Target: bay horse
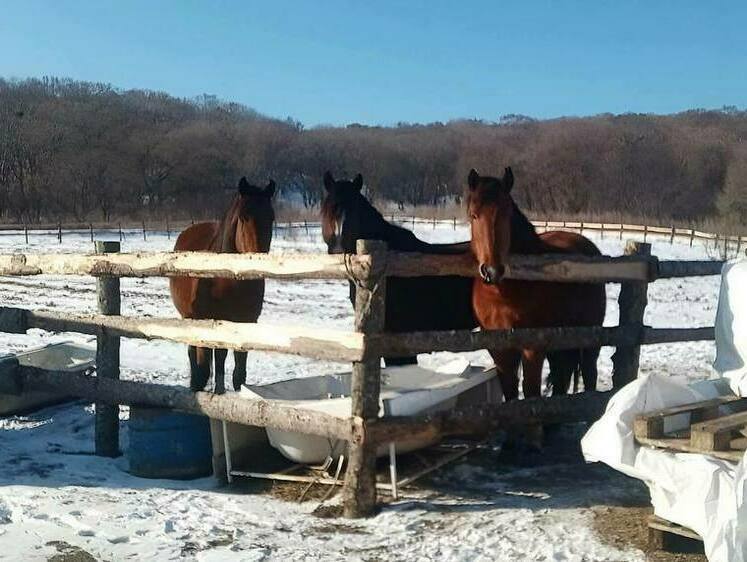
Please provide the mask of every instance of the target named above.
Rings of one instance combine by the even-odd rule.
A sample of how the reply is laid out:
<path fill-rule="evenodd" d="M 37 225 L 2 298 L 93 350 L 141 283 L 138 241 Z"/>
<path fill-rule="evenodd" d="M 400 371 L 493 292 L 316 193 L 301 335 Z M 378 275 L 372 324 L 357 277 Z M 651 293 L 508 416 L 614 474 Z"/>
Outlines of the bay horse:
<path fill-rule="evenodd" d="M 326 194 L 321 207 L 322 234 L 330 254 L 356 253 L 356 240 L 364 239 L 385 241 L 391 250 L 432 254 L 464 254 L 470 251 L 469 242 L 453 244 L 430 244 L 419 239 L 410 231 L 386 221 L 381 214 L 361 193 L 364 178 L 359 174 L 352 180 L 336 180 L 328 170 L 323 177 Z M 426 276 L 410 278 L 387 277 L 385 306 L 385 332 L 407 332 L 429 330 L 452 330 L 477 328 L 477 323 L 471 306 L 472 279 L 467 277 L 449 276 Z M 385 357 L 386 365 L 417 364 L 416 356 L 403 357 Z M 350 281 L 350 300 L 355 305 L 355 284 Z"/>
<path fill-rule="evenodd" d="M 268 252 L 270 248 L 274 218 L 272 199 L 275 189 L 275 183 L 272 179 L 264 189 L 250 184 L 243 176 L 238 185 L 238 190 L 228 210 L 220 222 L 201 222 L 188 227 L 178 236 L 174 251 L 204 251 L 222 253 Z M 170 290 L 173 303 L 183 318 L 228 320 L 238 322 L 256 322 L 262 310 L 265 286 L 264 280 L 237 280 L 218 278 L 201 278 L 171 277 Z M 189 346 L 188 353 L 190 364 L 190 388 L 195 391 L 204 389 L 210 377 L 213 349 Z M 225 393 L 225 361 L 228 350 L 215 348 L 215 393 Z M 233 388 L 238 391 L 246 379 L 247 352 L 234 351 Z"/>
<path fill-rule="evenodd" d="M 526 281 L 503 279 L 509 254 L 579 254 L 598 257 L 602 253 L 590 240 L 576 233 L 553 231 L 538 234 L 532 224 L 517 206 L 510 194 L 515 178 L 509 166 L 501 179 L 480 175 L 473 168 L 468 175 L 468 207 L 471 229 L 471 247 L 478 264 L 479 277 L 474 278 L 472 301 L 476 317 L 482 327 L 488 329 L 530 328 L 568 326 L 602 326 L 605 317 L 606 297 L 605 284 Z M 597 364 L 600 347 L 585 349 L 560 350 L 547 353 L 540 348 L 495 352 L 489 350 L 495 362 L 505 397 L 509 400 L 518 397 L 518 367 L 521 360 L 524 375 L 523 388 L 525 397 L 540 396 L 542 367 L 546 354 L 550 365 L 549 381 L 554 393 L 567 393 L 572 375 L 581 375 L 585 391 L 596 390 Z"/>

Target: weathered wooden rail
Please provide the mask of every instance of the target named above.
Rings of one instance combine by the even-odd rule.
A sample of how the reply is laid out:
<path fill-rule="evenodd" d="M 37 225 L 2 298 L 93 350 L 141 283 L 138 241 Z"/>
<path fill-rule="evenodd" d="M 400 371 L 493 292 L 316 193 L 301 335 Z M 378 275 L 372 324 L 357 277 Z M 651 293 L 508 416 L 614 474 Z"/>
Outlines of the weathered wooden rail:
<path fill-rule="evenodd" d="M 370 514 L 376 505 L 375 452 L 378 444 L 400 435 L 444 435 L 483 432 L 513 424 L 596 419 L 601 413 L 611 393 L 590 392 L 579 395 L 529 400 L 450 412 L 436 416 L 404 419 L 378 419 L 381 356 L 446 350 L 454 352 L 532 346 L 557 349 L 606 345 L 615 347 L 613 383 L 616 388 L 637 377 L 640 345 L 714 339 L 713 327 L 653 329 L 642 324 L 648 284 L 658 279 L 720 274 L 721 262 L 685 261 L 660 261 L 650 255 L 649 244 L 629 244 L 623 257 L 515 256 L 508 265 L 507 277 L 520 280 L 599 283 L 621 282 L 619 327 L 571 327 L 505 330 L 424 332 L 393 334 L 383 333 L 386 278 L 432 275 L 473 276 L 477 268 L 471 256 L 437 256 L 389 252 L 381 242 L 359 241 L 357 255 L 239 255 L 196 253 L 0 254 L 0 276 L 56 275 L 89 275 L 98 278 L 99 315 L 84 315 L 0 307 L 0 332 L 23 333 L 32 328 L 58 332 L 71 331 L 97 335 L 100 362 L 98 376 L 60 374 L 19 367 L 0 371 L 0 392 L 19 392 L 55 388 L 103 404 L 131 404 L 173 408 L 229 421 L 344 439 L 350 441 L 344 498 L 344 514 L 354 517 Z M 350 418 L 340 418 L 275 402 L 190 391 L 182 387 L 118 380 L 118 342 L 120 337 L 168 340 L 205 347 L 278 352 L 353 363 L 352 409 Z M 119 277 L 169 277 L 173 276 L 282 279 L 351 279 L 357 283 L 354 331 L 213 321 L 119 316 Z M 97 419 L 97 454 L 117 453 L 116 408 L 104 409 Z"/>

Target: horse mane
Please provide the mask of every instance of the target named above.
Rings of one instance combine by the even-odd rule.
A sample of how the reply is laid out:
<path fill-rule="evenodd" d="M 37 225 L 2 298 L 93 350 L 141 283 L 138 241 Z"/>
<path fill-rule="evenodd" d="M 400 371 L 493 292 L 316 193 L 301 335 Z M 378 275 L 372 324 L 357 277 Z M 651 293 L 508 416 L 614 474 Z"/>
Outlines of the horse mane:
<path fill-rule="evenodd" d="M 511 242 L 510 253 L 520 253 L 524 254 L 541 252 L 544 248 L 542 241 L 532 223 L 520 209 L 512 198 L 512 203 L 513 207 L 511 219 Z"/>
<path fill-rule="evenodd" d="M 237 251 L 236 244 L 236 234 L 239 218 L 239 214 L 240 197 L 236 196 L 231 205 L 220 222 L 214 238 L 209 250 L 220 253 L 234 253 Z"/>

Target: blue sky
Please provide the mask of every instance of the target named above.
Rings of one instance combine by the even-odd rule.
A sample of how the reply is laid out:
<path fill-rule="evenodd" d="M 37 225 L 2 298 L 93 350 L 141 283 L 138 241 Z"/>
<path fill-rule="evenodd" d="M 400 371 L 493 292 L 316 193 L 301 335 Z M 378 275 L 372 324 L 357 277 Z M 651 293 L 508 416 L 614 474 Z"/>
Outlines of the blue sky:
<path fill-rule="evenodd" d="M 507 113 L 520 113 L 542 118 L 570 115 L 631 112 L 671 113 L 695 107 L 747 106 L 747 1 L 709 3 L 701 1 L 511 1 L 329 1 L 287 2 L 282 0 L 221 2 L 171 1 L 2 1 L 0 13 L 0 75 L 6 78 L 51 75 L 111 83 L 119 87 L 156 89 L 187 98 L 204 93 L 243 103 L 274 117 L 292 116 L 308 124 L 426 122 L 463 117 L 493 119 Z"/>

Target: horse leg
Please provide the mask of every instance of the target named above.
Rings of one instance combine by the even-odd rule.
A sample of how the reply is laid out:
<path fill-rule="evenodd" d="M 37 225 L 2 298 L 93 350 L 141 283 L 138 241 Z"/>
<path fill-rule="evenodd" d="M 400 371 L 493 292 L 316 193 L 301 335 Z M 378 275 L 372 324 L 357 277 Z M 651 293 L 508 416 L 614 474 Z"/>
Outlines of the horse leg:
<path fill-rule="evenodd" d="M 581 357 L 580 362 L 581 374 L 584 385 L 584 391 L 595 391 L 597 383 L 597 363 L 600 352 L 600 348 L 592 348 L 590 349 L 585 349 L 580 351 Z"/>
<path fill-rule="evenodd" d="M 212 350 L 208 348 L 202 348 L 193 346 L 189 346 L 188 353 L 190 360 L 191 374 L 190 385 L 190 389 L 194 391 L 200 391 L 204 390 L 210 377 L 212 353 Z"/>
<path fill-rule="evenodd" d="M 234 390 L 238 392 L 246 381 L 246 374 L 247 352 L 234 351 L 234 361 L 235 365 L 232 379 Z"/>
<path fill-rule="evenodd" d="M 546 354 L 544 351 L 529 349 L 525 349 L 522 353 L 523 379 L 523 384 L 524 398 L 537 397 L 541 396 L 542 368 Z"/>
<path fill-rule="evenodd" d="M 215 379 L 214 392 L 217 394 L 225 394 L 225 362 L 228 351 L 225 349 L 215 349 Z"/>
<path fill-rule="evenodd" d="M 498 377 L 504 397 L 506 401 L 512 400 L 518 398 L 518 368 L 521 357 L 520 351 L 514 350 L 505 350 L 503 351 L 490 351 L 490 354 L 494 361 Z"/>
<path fill-rule="evenodd" d="M 550 371 L 548 378 L 548 385 L 551 389 L 552 396 L 567 394 L 569 389 L 572 377 L 577 368 L 579 361 L 579 350 L 557 350 L 548 352 L 547 357 L 549 365 Z"/>

